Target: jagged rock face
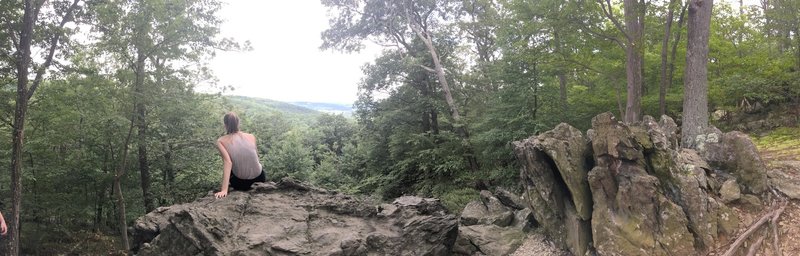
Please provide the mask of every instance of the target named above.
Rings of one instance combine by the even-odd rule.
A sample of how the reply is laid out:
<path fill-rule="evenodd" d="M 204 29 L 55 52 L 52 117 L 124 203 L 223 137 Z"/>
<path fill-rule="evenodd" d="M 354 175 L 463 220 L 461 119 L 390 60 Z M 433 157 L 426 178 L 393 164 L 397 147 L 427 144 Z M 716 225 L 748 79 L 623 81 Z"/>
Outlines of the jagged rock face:
<path fill-rule="evenodd" d="M 699 153 L 712 167 L 728 171 L 736 177 L 739 184 L 743 186 L 745 192 L 756 194 L 761 194 L 767 190 L 767 169 L 766 165 L 762 160 L 753 142 L 746 134 L 736 131 L 728 132 L 723 134 L 720 130 L 713 127 L 705 134 L 699 135 L 696 139 Z"/>
<path fill-rule="evenodd" d="M 256 184 L 253 190 L 248 192 L 232 192 L 226 198 L 218 199 L 208 196 L 191 203 L 157 209 L 136 221 L 133 228 L 134 249 L 140 255 L 442 255 L 450 252 L 457 236 L 457 218 L 447 213 L 438 200 L 415 197 L 402 197 L 389 204 L 375 205 L 360 199 L 326 191 L 288 180 L 277 183 Z"/>
<path fill-rule="evenodd" d="M 592 199 L 587 178 L 587 174 L 591 164 L 588 142 L 579 130 L 566 124 L 562 123 L 552 130 L 522 141 L 513 142 L 516 158 L 522 167 L 521 178 L 526 190 L 524 199 L 532 210 L 536 219 L 555 241 L 570 249 L 574 255 L 583 255 L 588 249 L 591 213 L 592 209 Z"/>
<path fill-rule="evenodd" d="M 453 251 L 454 255 L 508 255 L 515 251 L 522 243 L 526 232 L 535 224 L 531 210 L 527 208 L 518 209 L 521 198 L 508 191 L 499 188 L 494 194 L 488 191 L 480 191 L 481 199 L 468 203 L 462 212 L 458 234 Z"/>
<path fill-rule="evenodd" d="M 718 176 L 696 151 L 678 148 L 677 126 L 671 118 L 664 116 L 658 123 L 647 115 L 640 124 L 626 125 L 619 122 L 609 112 L 599 115 L 592 120 L 592 129 L 586 132 L 590 146 L 582 152 L 572 147 L 554 146 L 547 141 L 574 144 L 584 138 L 550 137 L 554 135 L 576 137 L 579 132 L 564 132 L 564 127 L 514 144 L 526 190 L 525 199 L 533 210 L 536 220 L 544 226 L 547 234 L 577 255 L 583 255 L 591 243 L 599 255 L 692 255 L 702 252 L 717 241 L 735 231 L 738 220 L 733 212 L 718 199 L 718 191 L 725 177 Z M 569 179 L 581 172 L 588 172 L 584 179 L 588 184 L 590 200 L 585 205 L 591 206 L 591 218 L 583 218 L 574 195 L 584 193 L 570 184 Z M 563 156 L 572 156 L 572 162 L 558 161 Z M 589 154 L 589 161 L 578 156 Z M 585 171 L 565 171 L 560 169 L 574 170 L 581 169 Z"/>
<path fill-rule="evenodd" d="M 596 165 L 589 173 L 589 182 L 592 192 L 594 203 L 592 227 L 594 245 L 599 255 L 690 255 L 694 252 L 692 235 L 687 228 L 687 219 L 681 207 L 665 196 L 661 190 L 661 183 L 657 177 L 649 174 L 645 153 L 646 149 L 652 150 L 654 145 L 646 131 L 640 127 L 629 127 L 620 123 L 608 112 L 595 117 L 592 121 L 593 133 L 592 144 Z"/>

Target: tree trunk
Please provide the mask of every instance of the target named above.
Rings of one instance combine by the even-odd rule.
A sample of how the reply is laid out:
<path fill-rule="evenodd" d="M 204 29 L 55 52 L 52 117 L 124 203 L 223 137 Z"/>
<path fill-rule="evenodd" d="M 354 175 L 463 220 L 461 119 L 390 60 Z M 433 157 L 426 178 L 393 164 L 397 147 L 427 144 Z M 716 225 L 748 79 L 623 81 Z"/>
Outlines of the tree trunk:
<path fill-rule="evenodd" d="M 670 55 L 669 68 L 669 76 L 668 80 L 667 89 L 674 83 L 674 77 L 675 63 L 678 45 L 681 41 L 682 29 L 685 19 L 685 14 L 688 7 L 688 3 L 683 5 L 679 17 L 675 37 L 673 41 Z"/>
<path fill-rule="evenodd" d="M 642 70 L 642 52 L 643 48 L 642 33 L 642 22 L 641 18 L 643 17 L 640 12 L 644 10 L 644 6 L 637 0 L 625 0 L 623 3 L 627 42 L 626 47 L 626 66 L 627 88 L 627 95 L 626 108 L 624 120 L 627 123 L 632 123 L 640 120 L 641 112 Z"/>
<path fill-rule="evenodd" d="M 28 99 L 27 95 L 28 91 L 28 81 L 32 40 L 34 23 L 36 18 L 34 14 L 34 2 L 31 0 L 24 1 L 24 10 L 23 19 L 18 48 L 16 53 L 17 91 L 12 140 L 12 153 L 10 173 L 11 181 L 11 212 L 8 219 L 8 242 L 7 249 L 8 255 L 19 255 L 20 250 L 19 246 L 20 236 L 19 232 L 20 222 L 21 193 L 22 189 L 21 178 L 21 156 L 23 152 L 24 132 L 24 125 L 28 104 Z"/>
<path fill-rule="evenodd" d="M 673 20 L 674 10 L 674 6 L 677 0 L 671 0 L 668 7 L 668 12 L 666 18 L 665 30 L 664 37 L 662 41 L 661 56 L 660 76 L 659 97 L 659 115 L 666 115 L 666 99 L 667 85 L 670 81 L 666 80 L 668 79 L 667 69 L 668 71 L 668 49 L 671 33 L 671 29 Z"/>
<path fill-rule="evenodd" d="M 458 108 L 452 95 L 451 89 L 447 80 L 445 72 L 438 54 L 433 44 L 431 37 L 427 31 L 423 31 L 415 25 L 410 26 L 417 35 L 424 43 L 432 59 L 434 65 L 433 72 L 435 73 L 444 94 L 445 100 L 450 110 L 450 112 L 456 131 L 463 140 L 465 149 L 465 157 L 470 166 L 470 168 L 473 172 L 477 172 L 479 169 L 479 165 L 474 153 L 474 150 L 469 139 L 469 135 L 466 124 L 462 123 L 460 114 Z M 409 16 L 407 19 L 410 23 L 414 23 Z"/>
<path fill-rule="evenodd" d="M 149 212 L 155 209 L 153 202 L 152 194 L 150 190 L 150 175 L 149 164 L 147 154 L 147 134 L 146 111 L 146 106 L 144 102 L 146 100 L 144 87 L 145 65 L 146 56 L 143 49 L 137 47 L 137 60 L 135 68 L 134 100 L 135 100 L 137 135 L 138 157 L 138 166 L 140 173 L 141 188 L 143 195 L 143 201 L 146 212 Z"/>
<path fill-rule="evenodd" d="M 559 81 L 559 90 L 561 105 L 562 110 L 561 121 L 566 121 L 567 115 L 569 113 L 568 110 L 567 85 L 566 77 L 562 71 L 559 71 L 558 77 Z"/>
<path fill-rule="evenodd" d="M 124 197 L 121 186 L 121 181 L 124 177 L 127 171 L 128 145 L 129 145 L 135 123 L 135 114 L 132 118 L 127 136 L 122 146 L 122 153 L 119 160 L 119 165 L 116 170 L 113 182 L 113 188 L 116 200 L 117 208 L 118 226 L 121 237 L 121 245 L 126 252 L 130 252 L 130 245 L 127 232 L 126 210 L 125 205 Z"/>
<path fill-rule="evenodd" d="M 127 230 L 126 211 L 124 198 L 122 192 L 121 185 L 120 176 L 115 176 L 113 186 L 116 199 L 118 220 L 118 226 L 121 237 L 121 244 L 124 251 L 126 252 L 130 251 L 130 245 Z"/>
<path fill-rule="evenodd" d="M 559 90 L 561 105 L 562 110 L 561 121 L 566 121 L 568 110 L 567 85 L 566 76 L 563 67 L 559 67 L 557 71 L 557 75 L 559 82 Z M 555 51 L 560 54 L 563 54 L 561 50 L 562 50 L 562 46 L 559 34 L 555 32 L 553 33 L 554 45 Z"/>
<path fill-rule="evenodd" d="M 687 45 L 685 80 L 685 88 L 683 108 L 682 129 L 682 142 L 684 148 L 695 148 L 695 137 L 703 132 L 708 126 L 708 105 L 707 94 L 708 90 L 707 77 L 707 70 L 708 48 L 711 12 L 713 4 L 713 0 L 691 0 L 689 4 Z"/>

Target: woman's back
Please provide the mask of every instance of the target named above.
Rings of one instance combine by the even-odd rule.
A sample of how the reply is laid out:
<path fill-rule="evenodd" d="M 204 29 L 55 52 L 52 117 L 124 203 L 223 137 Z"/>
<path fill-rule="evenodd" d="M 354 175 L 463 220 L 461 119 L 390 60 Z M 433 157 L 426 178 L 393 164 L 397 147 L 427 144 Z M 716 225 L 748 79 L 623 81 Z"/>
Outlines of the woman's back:
<path fill-rule="evenodd" d="M 237 177 L 241 179 L 252 179 L 258 176 L 261 172 L 261 165 L 258 158 L 255 142 L 255 137 L 251 134 L 240 132 L 229 134 L 223 137 L 221 141 L 225 147 L 230 157 L 232 164 L 232 173 Z"/>

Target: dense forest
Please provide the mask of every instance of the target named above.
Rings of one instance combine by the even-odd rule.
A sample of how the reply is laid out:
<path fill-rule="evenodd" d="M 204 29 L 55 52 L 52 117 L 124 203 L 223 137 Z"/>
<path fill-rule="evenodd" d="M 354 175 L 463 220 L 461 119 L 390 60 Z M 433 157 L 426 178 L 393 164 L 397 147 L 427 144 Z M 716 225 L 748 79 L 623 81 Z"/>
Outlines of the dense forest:
<path fill-rule="evenodd" d="M 0 165 L 10 168 L 0 178 L 0 208 L 9 224 L 10 234 L 1 239 L 9 254 L 44 254 L 62 252 L 102 253 L 127 250 L 126 231 L 132 220 L 159 207 L 193 200 L 219 188 L 222 163 L 212 143 L 223 133 L 222 114 L 233 110 L 242 116 L 242 129 L 257 136 L 259 154 L 270 181 L 292 176 L 319 186 L 384 199 L 410 194 L 438 197 L 453 211 L 478 196 L 478 188 L 489 186 L 516 188 L 520 173 L 509 143 L 545 131 L 564 121 L 585 131 L 594 115 L 608 111 L 630 123 L 646 115 L 670 115 L 680 121 L 687 112 L 684 96 L 699 94 L 686 88 L 693 81 L 707 81 L 707 109 L 700 108 L 700 115 L 726 130 L 738 127 L 725 121 L 740 113 L 779 111 L 800 116 L 800 0 L 722 1 L 684 1 L 605 0 L 589 1 L 523 0 L 321 0 L 330 13 L 330 26 L 321 33 L 321 49 L 356 53 L 368 42 L 382 47 L 381 55 L 365 65 L 353 116 L 327 114 L 264 99 L 226 96 L 231 88 L 218 85 L 208 63 L 218 51 L 248 51 L 249 43 L 221 37 L 219 26 L 225 20 L 216 13 L 225 5 L 217 0 L 13 0 L 0 2 L 0 148 Z M 694 51 L 692 26 L 702 26 L 702 15 L 695 2 L 705 2 L 710 12 L 703 77 L 696 79 L 689 52 Z"/>

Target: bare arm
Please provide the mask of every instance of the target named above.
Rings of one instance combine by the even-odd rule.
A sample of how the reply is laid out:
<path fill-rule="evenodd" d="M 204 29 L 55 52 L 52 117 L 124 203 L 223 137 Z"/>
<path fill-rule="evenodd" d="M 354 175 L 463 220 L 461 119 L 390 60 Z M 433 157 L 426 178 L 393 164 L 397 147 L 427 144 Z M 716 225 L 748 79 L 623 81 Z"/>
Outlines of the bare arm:
<path fill-rule="evenodd" d="M 7 233 L 7 225 L 1 212 L 0 215 L 0 235 L 6 235 Z"/>
<path fill-rule="evenodd" d="M 215 196 L 217 198 L 221 198 L 226 196 L 228 191 L 228 187 L 230 182 L 230 178 L 232 166 L 232 162 L 228 153 L 227 150 L 219 139 L 216 143 L 217 148 L 219 151 L 223 161 L 223 174 L 221 188 L 220 192 L 216 193 Z"/>

